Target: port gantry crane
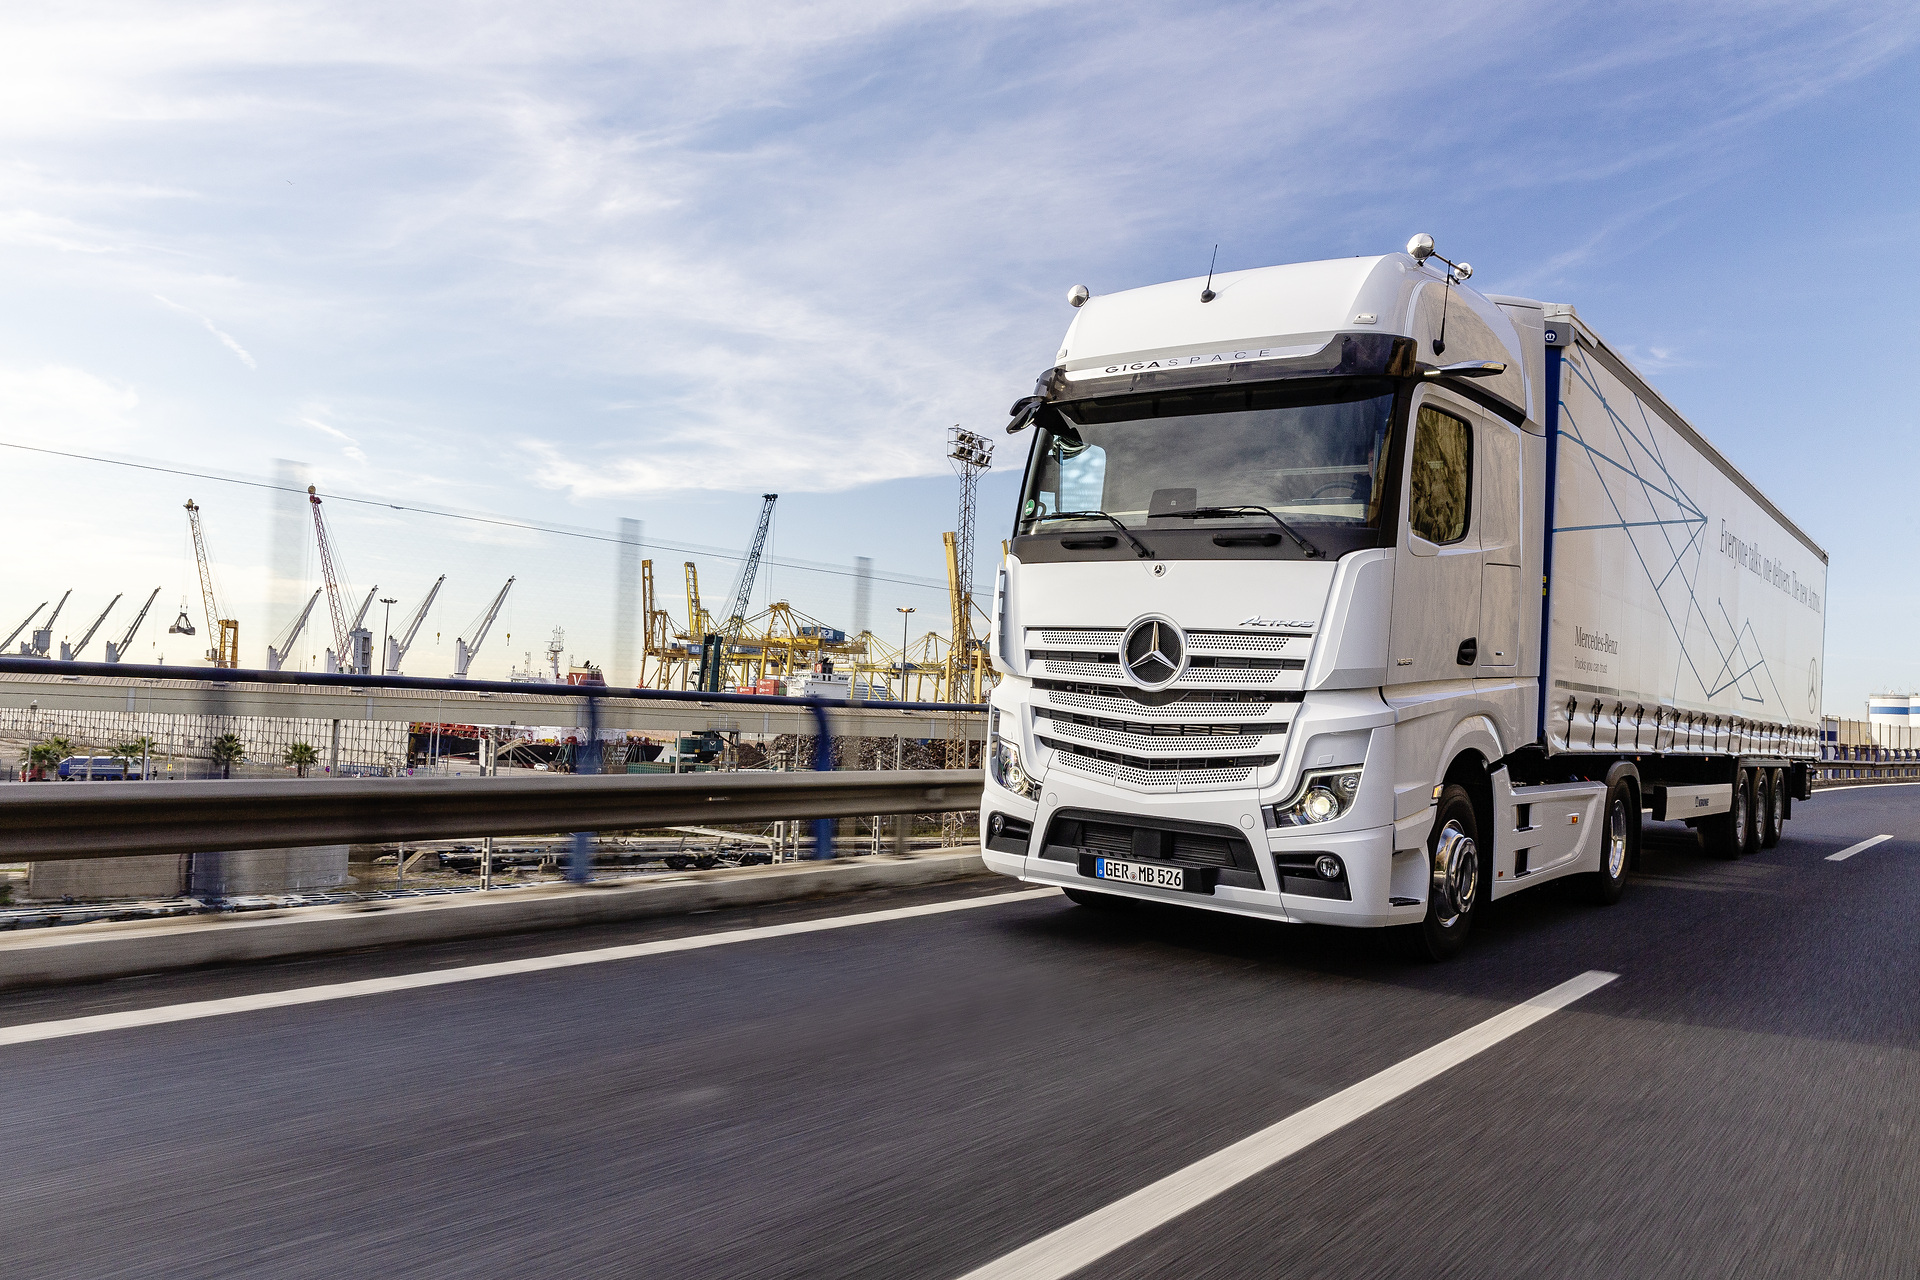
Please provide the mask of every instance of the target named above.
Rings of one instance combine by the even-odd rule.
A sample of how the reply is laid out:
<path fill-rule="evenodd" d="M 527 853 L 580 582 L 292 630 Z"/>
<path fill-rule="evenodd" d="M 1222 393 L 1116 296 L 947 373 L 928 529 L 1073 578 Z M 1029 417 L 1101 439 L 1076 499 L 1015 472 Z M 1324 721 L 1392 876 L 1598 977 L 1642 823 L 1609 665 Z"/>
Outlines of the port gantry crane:
<path fill-rule="evenodd" d="M 62 661 L 78 660 L 81 654 L 87 647 L 107 615 L 122 597 L 122 593 L 117 593 L 84 634 L 79 643 L 70 646 L 62 642 Z"/>
<path fill-rule="evenodd" d="M 401 665 L 445 579 L 444 573 L 434 583 L 406 628 L 404 637 L 396 641 L 392 636 L 387 636 L 385 647 L 385 675 L 399 675 Z"/>
<path fill-rule="evenodd" d="M 721 629 L 716 633 L 709 628 L 703 635 L 699 683 L 700 690 L 718 692 L 724 689 L 729 667 L 746 625 L 752 590 L 768 536 L 777 494 L 763 494 L 763 503 L 750 551 L 742 564 L 732 604 Z M 689 561 L 690 602 L 693 596 L 693 566 Z"/>
<path fill-rule="evenodd" d="M 370 644 L 359 642 L 367 640 L 362 623 L 378 587 L 371 587 L 350 627 L 346 615 L 347 602 L 343 595 L 343 580 L 336 563 L 333 543 L 327 529 L 320 499 L 314 486 L 308 488 L 324 585 L 334 635 L 336 662 L 348 674 L 371 675 Z"/>
<path fill-rule="evenodd" d="M 304 630 L 314 606 L 321 594 L 322 589 L 316 588 L 299 614 L 277 640 L 268 647 L 268 670 L 277 671 L 282 669 L 294 645 Z"/>
<path fill-rule="evenodd" d="M 71 588 L 64 594 L 43 626 L 34 629 L 30 634 L 30 643 L 26 652 L 44 658 L 50 656 L 53 630 L 56 622 L 71 595 Z"/>
<path fill-rule="evenodd" d="M 472 636 L 471 640 L 461 636 L 456 638 L 456 667 L 452 678 L 461 679 L 467 678 L 472 659 L 476 656 L 497 616 L 516 578 L 510 576 L 488 608 L 469 625 L 467 631 Z"/>
<path fill-rule="evenodd" d="M 115 663 L 123 661 L 136 633 L 146 617 L 161 588 L 156 586 L 133 620 L 118 643 L 111 640 L 106 640 L 106 662 Z"/>
<path fill-rule="evenodd" d="M 185 504 L 202 591 L 205 618 L 213 645 L 205 654 L 215 667 L 238 668 L 238 621 L 222 617 L 216 598 L 210 561 L 201 520 L 201 510 L 192 499 Z"/>
<path fill-rule="evenodd" d="M 43 600 L 27 617 L 22 623 L 11 632 L 4 643 L 0 643 L 0 651 L 10 648 L 17 637 L 31 625 L 33 621 L 46 606 L 47 602 Z M 23 648 L 23 653 L 28 651 Z"/>

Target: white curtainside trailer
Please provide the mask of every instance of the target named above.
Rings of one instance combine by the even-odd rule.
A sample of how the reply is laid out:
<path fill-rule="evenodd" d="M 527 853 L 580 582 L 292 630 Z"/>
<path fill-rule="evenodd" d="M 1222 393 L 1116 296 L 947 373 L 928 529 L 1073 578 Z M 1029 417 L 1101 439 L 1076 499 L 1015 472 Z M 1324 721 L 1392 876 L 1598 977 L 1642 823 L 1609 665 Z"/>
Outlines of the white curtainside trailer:
<path fill-rule="evenodd" d="M 1554 752 L 1635 749 L 1814 756 L 1818 749 L 1827 560 L 1825 553 L 1571 311 L 1560 307 L 1543 314 L 1549 396 L 1554 402 L 1547 485 L 1554 509 L 1546 565 L 1546 680 L 1543 739 Z"/>

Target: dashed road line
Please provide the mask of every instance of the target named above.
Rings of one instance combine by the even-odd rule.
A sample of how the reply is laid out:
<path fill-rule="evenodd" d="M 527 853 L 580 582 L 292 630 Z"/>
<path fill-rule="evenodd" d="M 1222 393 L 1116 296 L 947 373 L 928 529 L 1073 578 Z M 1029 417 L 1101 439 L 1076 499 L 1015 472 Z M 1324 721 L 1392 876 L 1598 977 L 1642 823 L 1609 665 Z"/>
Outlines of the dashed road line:
<path fill-rule="evenodd" d="M 1890 834 L 1881 834 L 1827 856 L 1825 860 L 1834 861 L 1841 861 L 1846 860 L 1861 852 L 1893 838 Z"/>
<path fill-rule="evenodd" d="M 808 934 L 1002 905 L 1056 895 L 1058 890 L 1046 888 L 700 935 L 301 988 L 1 1027 L 0 1046 L 4 1046 L 411 990 L 717 947 L 737 943 Z"/>
<path fill-rule="evenodd" d="M 1062 1280 L 1351 1123 L 1609 983 L 1619 975 L 1590 970 L 1411 1057 L 967 1274 L 962 1280 Z"/>

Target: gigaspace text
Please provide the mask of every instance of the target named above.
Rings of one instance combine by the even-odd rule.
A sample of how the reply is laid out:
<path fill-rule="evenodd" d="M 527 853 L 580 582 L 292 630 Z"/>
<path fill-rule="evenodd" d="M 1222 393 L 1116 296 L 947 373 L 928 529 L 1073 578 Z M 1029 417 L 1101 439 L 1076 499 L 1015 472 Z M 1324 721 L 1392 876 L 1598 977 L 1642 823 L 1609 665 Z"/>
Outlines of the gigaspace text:
<path fill-rule="evenodd" d="M 1283 359 L 1315 354 L 1325 349 L 1323 343 L 1303 346 L 1266 347 L 1188 355 L 1174 355 L 1110 364 L 1103 367 L 1069 372 L 1068 378 L 1110 375 L 1125 372 L 1139 372 L 1188 368 L 1202 365 L 1271 359 Z"/>

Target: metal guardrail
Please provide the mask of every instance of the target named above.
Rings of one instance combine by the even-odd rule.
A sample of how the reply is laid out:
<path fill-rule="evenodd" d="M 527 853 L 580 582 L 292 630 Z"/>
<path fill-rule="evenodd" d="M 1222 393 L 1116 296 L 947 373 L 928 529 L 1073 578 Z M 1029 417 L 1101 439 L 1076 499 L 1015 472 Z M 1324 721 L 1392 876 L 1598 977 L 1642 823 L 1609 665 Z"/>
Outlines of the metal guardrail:
<path fill-rule="evenodd" d="M 791 696 L 596 685 L 572 685 L 463 679 L 153 665 L 67 661 L 0 655 L 0 674 L 78 676 L 117 680 L 205 681 L 215 685 L 274 685 L 319 687 L 356 692 L 379 689 L 426 693 L 453 692 L 575 698 L 613 702 L 630 701 L 732 705 L 747 707 L 810 707 L 822 704 L 822 699 Z M 888 711 L 985 713 L 986 704 L 876 700 L 842 702 L 837 700 L 824 704 L 835 708 L 862 707 Z"/>
<path fill-rule="evenodd" d="M 1920 782 L 1920 763 L 1908 761 L 1898 762 L 1843 762 L 1823 762 L 1810 766 L 1814 789 L 1823 789 L 1893 782 Z"/>
<path fill-rule="evenodd" d="M 447 778 L 376 780 L 199 781 L 156 783 L 26 784 L 0 787 L 0 861 L 42 861 L 552 833 L 658 828 L 666 826 L 944 812 L 978 807 L 984 776 L 979 770 L 908 771 Z"/>

